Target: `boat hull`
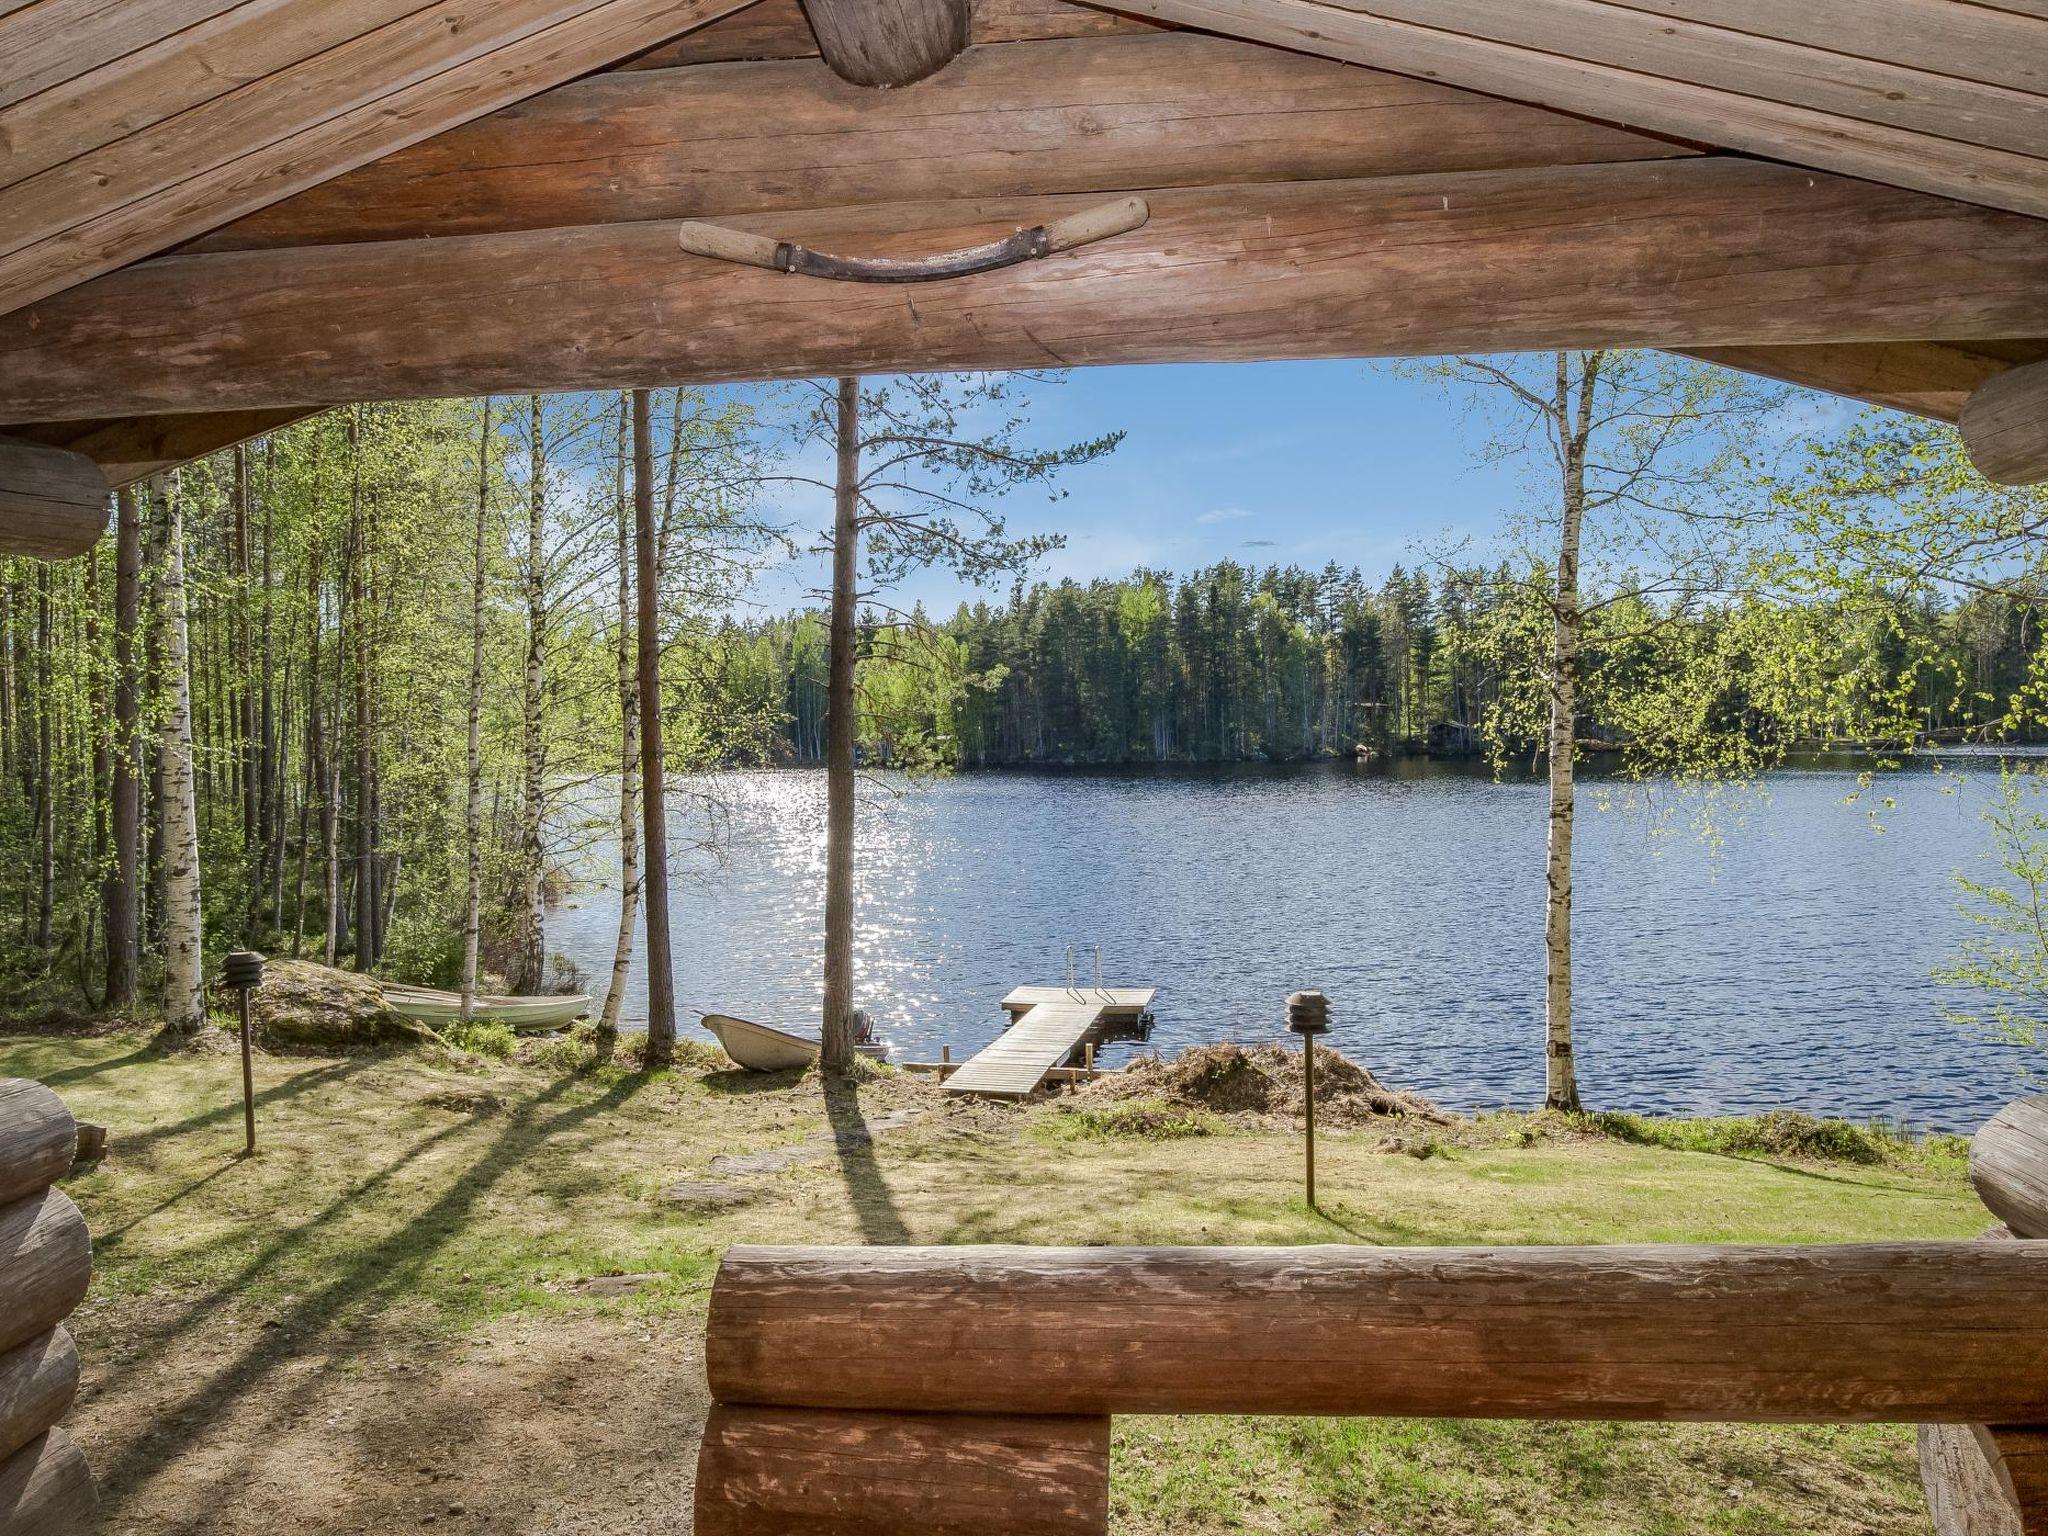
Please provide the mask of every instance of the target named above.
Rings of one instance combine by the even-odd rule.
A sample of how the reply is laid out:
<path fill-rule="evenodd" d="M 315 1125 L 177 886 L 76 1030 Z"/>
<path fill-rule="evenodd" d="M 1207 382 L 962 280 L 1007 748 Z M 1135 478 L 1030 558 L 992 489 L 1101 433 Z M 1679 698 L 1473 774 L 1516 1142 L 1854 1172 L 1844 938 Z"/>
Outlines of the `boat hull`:
<path fill-rule="evenodd" d="M 564 1028 L 590 1011 L 592 1001 L 585 993 L 558 996 L 512 997 L 478 996 L 474 1001 L 472 1018 L 506 1023 L 517 1033 L 544 1032 Z M 399 1014 L 438 1029 L 461 1018 L 461 999 L 458 993 L 426 988 L 388 987 L 384 991 L 385 1001 Z"/>
<path fill-rule="evenodd" d="M 803 1069 L 816 1059 L 821 1048 L 817 1040 L 737 1017 L 714 1013 L 703 1016 L 703 1022 L 732 1060 L 746 1070 L 767 1072 Z M 858 1054 L 878 1061 L 886 1059 L 886 1047 L 878 1044 L 862 1044 L 855 1047 Z"/>

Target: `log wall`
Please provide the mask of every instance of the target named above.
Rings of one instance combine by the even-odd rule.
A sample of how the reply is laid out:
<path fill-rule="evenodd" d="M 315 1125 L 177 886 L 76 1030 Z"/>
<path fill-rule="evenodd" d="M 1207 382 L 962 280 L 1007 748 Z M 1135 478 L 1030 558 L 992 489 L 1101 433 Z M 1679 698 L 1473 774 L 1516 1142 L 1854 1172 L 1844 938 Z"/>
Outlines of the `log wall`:
<path fill-rule="evenodd" d="M 732 1248 L 721 1265 L 708 1317 L 706 1364 L 715 1407 L 700 1456 L 695 1509 L 699 1536 L 901 1533 L 935 1536 L 989 1529 L 1099 1536 L 1107 1530 L 1108 1429 L 1114 1412 L 1314 1414 L 1779 1422 L 1922 1422 L 1922 1467 L 1939 1536 L 2048 1536 L 2048 1241 L 2048 1161 L 2048 1095 L 2005 1110 L 1976 1138 L 1972 1173 L 1988 1204 L 2015 1224 L 2002 1240 L 1791 1247 L 1667 1245 L 1490 1249 L 1256 1248 Z"/>
<path fill-rule="evenodd" d="M 83 1298 L 91 1277 L 91 1243 L 83 1215 L 54 1182 L 72 1166 L 78 1138 L 77 1124 L 56 1093 L 27 1080 L 0 1080 L 0 1536 L 83 1536 L 96 1522 L 97 1499 L 83 1453 L 57 1424 L 74 1401 L 79 1379 L 79 1355 L 64 1320 Z"/>

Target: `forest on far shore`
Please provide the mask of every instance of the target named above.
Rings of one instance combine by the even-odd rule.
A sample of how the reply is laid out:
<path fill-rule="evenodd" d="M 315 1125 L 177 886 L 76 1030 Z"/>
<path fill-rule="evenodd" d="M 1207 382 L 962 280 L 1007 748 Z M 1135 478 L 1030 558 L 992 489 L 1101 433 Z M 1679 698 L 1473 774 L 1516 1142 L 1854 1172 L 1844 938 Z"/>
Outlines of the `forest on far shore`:
<path fill-rule="evenodd" d="M 1509 569 L 1395 569 L 1375 588 L 1355 569 L 1254 568 L 1228 561 L 1182 575 L 1142 569 L 1121 580 L 1020 584 L 1003 601 L 963 603 L 950 618 L 929 619 L 920 609 L 898 626 L 870 614 L 862 632 L 863 746 L 878 761 L 938 747 L 955 767 L 1293 762 L 1353 754 L 1528 755 L 1537 742 L 1492 728 L 1503 697 L 1529 665 L 1513 648 L 1526 603 L 1523 585 Z M 1750 694 L 1739 665 L 1724 670 L 1718 708 L 1734 728 L 1801 747 L 1988 734 L 2010 740 L 2015 696 L 2027 687 L 2039 637 L 2028 605 L 2002 590 L 1948 598 L 1929 592 L 1840 608 L 1815 631 L 1826 640 L 1819 657 L 1842 686 L 1794 718 Z M 804 611 L 766 622 L 723 626 L 711 640 L 719 695 L 745 701 L 744 717 L 767 727 L 764 740 L 735 746 L 735 762 L 822 761 L 827 639 L 822 614 Z M 1589 659 L 1596 686 L 1581 703 L 1582 741 L 1623 744 L 1646 681 L 1619 641 Z M 1674 613 L 1624 599 L 1608 630 L 1627 620 L 1692 630 L 1681 645 L 1665 634 L 1657 647 L 1701 652 L 1741 627 L 1724 609 Z"/>
<path fill-rule="evenodd" d="M 627 396 L 569 395 L 341 407 L 122 492 L 113 535 L 73 562 L 0 561 L 0 997 L 129 1006 L 164 953 L 167 907 L 204 938 L 170 952 L 212 956 L 242 944 L 412 980 L 447 982 L 469 909 L 479 910 L 483 980 L 512 991 L 543 984 L 545 904 L 594 804 L 637 762 L 636 550 Z M 1552 702 L 1555 558 L 1536 536 L 1477 558 L 1423 550 L 1376 582 L 1356 570 L 1238 565 L 1049 585 L 1030 571 L 1057 535 L 1006 536 L 996 507 L 1117 446 L 1117 434 L 1054 451 L 1017 449 L 995 391 L 937 383 L 874 395 L 855 640 L 855 739 L 864 760 L 923 772 L 999 765 L 1224 763 L 1437 750 L 1533 764 Z M 1760 772 L 1792 745 L 2012 737 L 2043 687 L 2032 557 L 2042 514 L 2026 493 L 1994 495 L 1969 473 L 1949 428 L 1875 416 L 1815 447 L 1793 481 L 1740 487 L 1720 474 L 1644 533 L 1612 497 L 1572 598 L 1577 741 L 1617 748 L 1625 771 L 1716 777 Z M 822 606 L 764 615 L 759 578 L 832 543 L 787 507 L 803 446 L 765 396 L 663 389 L 648 399 L 654 690 L 667 773 L 818 762 L 825 752 L 828 631 Z M 896 605 L 894 585 L 939 564 L 989 591 L 946 617 Z M 1897 554 L 1925 547 L 1984 577 L 1938 580 Z M 907 442 L 935 468 L 920 488 L 890 466 Z M 993 442 L 956 443 L 977 412 L 1006 423 Z M 1911 484 L 1898 528 L 1868 518 Z"/>

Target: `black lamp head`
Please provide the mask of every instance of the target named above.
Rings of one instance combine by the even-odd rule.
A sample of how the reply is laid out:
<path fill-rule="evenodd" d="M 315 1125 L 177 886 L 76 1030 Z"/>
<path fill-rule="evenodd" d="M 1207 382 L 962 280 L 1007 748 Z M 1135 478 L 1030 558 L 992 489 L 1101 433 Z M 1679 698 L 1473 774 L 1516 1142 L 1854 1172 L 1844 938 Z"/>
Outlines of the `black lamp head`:
<path fill-rule="evenodd" d="M 1291 994 L 1287 1002 L 1289 1031 L 1306 1036 L 1319 1036 L 1329 1032 L 1327 996 L 1318 990 L 1304 990 Z"/>
<path fill-rule="evenodd" d="M 260 988 L 264 978 L 265 957 L 256 951 L 236 950 L 226 954 L 223 963 L 223 978 L 225 985 L 231 989 L 245 991 Z"/>

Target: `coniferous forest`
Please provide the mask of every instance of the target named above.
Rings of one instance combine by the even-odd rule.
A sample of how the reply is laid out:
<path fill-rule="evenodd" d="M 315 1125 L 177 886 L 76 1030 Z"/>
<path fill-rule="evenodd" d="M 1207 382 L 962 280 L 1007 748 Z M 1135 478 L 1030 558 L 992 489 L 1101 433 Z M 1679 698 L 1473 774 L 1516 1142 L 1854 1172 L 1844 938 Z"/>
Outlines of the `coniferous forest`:
<path fill-rule="evenodd" d="M 1226 561 L 1185 575 L 1140 570 L 1124 580 L 1021 585 L 1001 601 L 964 604 L 948 619 L 914 614 L 906 627 L 871 618 L 863 633 L 864 747 L 883 760 L 942 741 L 957 767 L 1285 762 L 1354 754 L 1477 756 L 1530 743 L 1492 740 L 1489 728 L 1527 661 L 1504 648 L 1524 591 L 1509 571 L 1395 569 L 1376 586 L 1354 569 L 1253 568 Z M 2039 643 L 2028 609 L 2007 593 L 1978 593 L 1948 604 L 1923 599 L 1839 613 L 1826 662 L 1835 680 L 1868 679 L 1870 686 L 1805 693 L 1776 719 L 1741 700 L 1741 677 L 1723 676 L 1730 711 L 1747 715 L 1746 729 L 1814 747 L 1893 736 L 1902 722 L 1933 740 L 2002 729 Z M 772 722 L 762 762 L 820 760 L 825 643 L 820 617 L 806 613 L 718 633 L 720 692 L 749 701 L 746 719 Z M 1580 727 L 1588 745 L 1621 745 L 1645 678 L 1608 677 L 1609 713 L 1596 693 Z M 1724 612 L 1681 621 L 1701 633 L 1734 627 Z M 1890 697 L 1909 671 L 1910 697 Z"/>
<path fill-rule="evenodd" d="M 194 904 L 206 955 L 240 944 L 445 985 L 459 964 L 474 826 L 482 973 L 515 990 L 541 985 L 548 901 L 560 894 L 563 829 L 615 791 L 630 752 L 635 634 L 626 397 L 562 396 L 364 406 L 334 411 L 123 492 L 114 531 L 84 560 L 0 562 L 0 979 L 10 989 L 119 1005 L 136 997 L 144 955 L 175 972 Z M 859 750 L 868 763 L 938 770 L 1021 765 L 1234 763 L 1427 752 L 1537 762 L 1548 601 L 1541 566 L 1462 565 L 1421 553 L 1388 574 L 1237 565 L 1055 584 L 1025 579 L 944 616 L 868 603 L 857 633 Z M 1938 589 L 1870 571 L 1783 594 L 1656 588 L 1614 565 L 1591 572 L 1577 732 L 1582 746 L 1637 753 L 1645 771 L 1751 771 L 1795 745 L 2009 734 L 2031 692 L 2038 643 L 2029 581 Z M 757 576 L 816 542 L 771 503 L 786 446 L 746 399 L 665 390 L 651 399 L 660 707 L 668 772 L 816 763 L 824 753 L 828 629 L 821 610 L 759 616 Z"/>

